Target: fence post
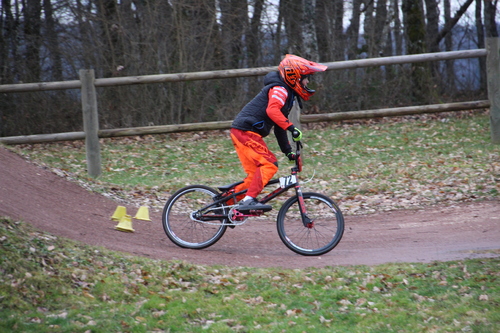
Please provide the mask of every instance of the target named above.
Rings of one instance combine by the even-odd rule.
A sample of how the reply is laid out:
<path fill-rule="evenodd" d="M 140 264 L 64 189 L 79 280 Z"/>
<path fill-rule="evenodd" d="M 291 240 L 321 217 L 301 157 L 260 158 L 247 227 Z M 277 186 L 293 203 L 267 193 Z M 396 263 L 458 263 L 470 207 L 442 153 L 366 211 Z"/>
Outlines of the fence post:
<path fill-rule="evenodd" d="M 497 37 L 493 38 L 486 38 L 487 60 L 487 77 L 488 97 L 490 104 L 490 117 L 491 137 L 492 143 L 500 144 L 500 41 Z"/>
<path fill-rule="evenodd" d="M 87 70 L 81 69 L 79 73 L 81 84 L 81 96 L 85 139 L 87 166 L 88 175 L 95 178 L 101 174 L 101 164 L 100 147 L 98 133 L 99 128 L 97 104 L 96 90 L 94 84 L 95 78 L 93 69 Z"/>

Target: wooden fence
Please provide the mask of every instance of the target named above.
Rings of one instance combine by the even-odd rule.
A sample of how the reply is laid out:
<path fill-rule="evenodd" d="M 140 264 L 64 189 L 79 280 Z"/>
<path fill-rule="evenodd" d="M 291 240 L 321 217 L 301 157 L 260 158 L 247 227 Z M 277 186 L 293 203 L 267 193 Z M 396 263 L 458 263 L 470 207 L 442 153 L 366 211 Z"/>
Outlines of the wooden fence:
<path fill-rule="evenodd" d="M 98 125 L 98 119 L 96 87 L 104 87 L 126 85 L 202 80 L 240 77 L 259 76 L 264 75 L 271 71 L 277 70 L 277 66 L 269 67 L 198 72 L 95 79 L 93 70 L 80 70 L 80 80 L 52 82 L 0 85 L 0 93 L 28 92 L 53 90 L 76 89 L 82 89 L 82 107 L 84 123 L 84 132 L 76 132 L 22 136 L 0 137 L 0 143 L 11 144 L 34 143 L 85 139 L 86 143 L 88 174 L 93 177 L 99 176 L 101 172 L 99 138 L 192 131 L 229 129 L 231 121 L 155 126 L 119 129 L 99 130 Z M 355 111 L 326 114 L 302 115 L 298 118 L 301 123 L 392 116 L 398 116 L 411 114 L 466 110 L 490 107 L 491 139 L 493 143 L 500 143 L 500 47 L 499 38 L 486 38 L 486 49 L 432 53 L 324 63 L 330 70 L 349 69 L 400 64 L 482 57 L 487 55 L 488 95 L 488 100 L 467 102 L 373 110 Z"/>

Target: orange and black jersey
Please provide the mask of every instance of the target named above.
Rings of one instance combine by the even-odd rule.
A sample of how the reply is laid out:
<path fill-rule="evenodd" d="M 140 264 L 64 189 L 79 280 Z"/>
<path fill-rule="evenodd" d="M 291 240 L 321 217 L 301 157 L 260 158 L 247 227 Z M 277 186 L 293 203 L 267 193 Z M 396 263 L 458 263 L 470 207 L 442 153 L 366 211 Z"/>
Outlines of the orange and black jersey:
<path fill-rule="evenodd" d="M 252 100 L 242 109 L 233 122 L 231 127 L 245 131 L 252 131 L 264 137 L 268 136 L 274 125 L 274 132 L 282 152 L 286 154 L 292 151 L 286 133 L 286 129 L 293 125 L 288 119 L 288 115 L 294 103 L 294 93 L 281 78 L 278 72 L 271 72 L 265 76 L 264 81 L 265 86 L 257 96 Z"/>

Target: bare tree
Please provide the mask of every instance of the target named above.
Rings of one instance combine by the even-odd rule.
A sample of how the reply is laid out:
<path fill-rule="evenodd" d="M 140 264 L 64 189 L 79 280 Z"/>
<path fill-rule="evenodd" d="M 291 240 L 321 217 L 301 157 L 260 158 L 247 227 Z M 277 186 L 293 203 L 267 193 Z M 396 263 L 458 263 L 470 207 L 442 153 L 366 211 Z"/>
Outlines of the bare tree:
<path fill-rule="evenodd" d="M 316 0 L 315 17 L 315 27 L 319 60 L 323 60 L 327 61 L 334 60 L 345 60 L 345 38 L 343 22 L 344 12 L 344 1 L 340 0 L 335 0 L 331 1 L 327 0 Z"/>
<path fill-rule="evenodd" d="M 1 23 L 2 32 L 0 35 L 0 79 L 3 84 L 13 82 L 20 70 L 20 64 L 18 63 L 21 58 L 18 53 L 18 28 L 20 23 L 18 15 L 14 16 L 14 12 L 15 10 L 17 13 L 16 7 L 13 11 L 12 5 L 10 0 L 2 0 L 0 24 Z"/>
<path fill-rule="evenodd" d="M 484 23 L 486 35 L 486 37 L 499 37 L 498 32 L 496 24 L 496 10 L 498 2 L 498 0 L 484 0 Z"/>
<path fill-rule="evenodd" d="M 356 59 L 359 53 L 358 50 L 359 35 L 360 23 L 360 19 L 362 0 L 353 0 L 352 7 L 352 12 L 351 21 L 349 26 L 346 31 L 347 43 L 347 49 L 348 59 Z"/>
<path fill-rule="evenodd" d="M 317 49 L 318 47 L 319 60 L 326 60 L 332 58 L 332 54 L 331 50 L 335 47 L 332 42 L 331 37 L 333 37 L 331 26 L 332 26 L 333 10 L 332 1 L 324 0 L 316 0 L 316 23 Z"/>
<path fill-rule="evenodd" d="M 261 37 L 261 21 L 263 8 L 264 4 L 264 0 L 255 0 L 253 14 L 250 22 L 250 26 L 249 31 L 247 35 L 248 45 L 248 63 L 249 67 L 254 67 L 258 66 L 261 57 L 260 50 L 260 45 L 262 45 L 263 41 Z"/>
<path fill-rule="evenodd" d="M 394 25 L 393 32 L 394 36 L 395 50 L 395 55 L 401 55 L 402 53 L 403 47 L 403 43 L 401 22 L 399 14 L 399 3 L 398 5 L 399 0 L 391 0 L 390 9 L 391 7 L 390 13 L 391 13 L 390 17 L 392 17 L 392 21 Z"/>
<path fill-rule="evenodd" d="M 445 74 L 446 72 L 445 80 L 448 91 L 453 91 L 455 88 L 455 79 L 454 64 L 454 60 L 447 60 L 445 63 Z M 448 25 L 451 20 L 451 9 L 450 0 L 443 0 L 444 4 L 444 19 L 445 25 Z M 453 47 L 453 33 L 450 29 L 450 31 L 445 37 L 445 51 L 451 51 Z"/>
<path fill-rule="evenodd" d="M 122 56 L 124 54 L 122 37 L 124 32 L 123 27 L 118 17 L 118 5 L 116 0 L 97 0 L 96 4 L 97 6 L 97 13 L 100 26 L 102 49 L 101 49 L 103 57 L 104 76 L 107 77 L 114 76 L 118 67 L 124 64 Z"/>
<path fill-rule="evenodd" d="M 426 20 L 426 40 L 427 52 L 439 52 L 439 43 L 435 43 L 432 36 L 436 36 L 439 32 L 439 15 L 438 0 L 424 0 L 425 4 Z M 433 62 L 435 63 L 429 63 L 430 74 L 437 86 L 442 87 L 439 69 L 439 63 Z"/>
<path fill-rule="evenodd" d="M 238 68 L 243 64 L 244 52 L 244 37 L 248 24 L 248 5 L 246 0 L 220 0 L 219 2 L 221 10 L 221 30 L 222 36 L 221 41 L 223 46 L 222 51 L 225 59 L 224 63 L 227 68 Z"/>
<path fill-rule="evenodd" d="M 303 0 L 302 9 L 303 13 L 302 18 L 302 46 L 302 56 L 317 62 L 319 58 L 317 40 L 315 24 L 315 16 L 316 0 Z"/>
<path fill-rule="evenodd" d="M 49 0 L 43 0 L 43 7 L 45 15 L 45 22 L 46 34 L 45 38 L 49 55 L 51 62 L 50 70 L 51 74 L 51 80 L 56 81 L 63 81 L 63 73 L 61 56 L 58 37 L 56 29 L 56 22 L 54 16 L 52 2 Z"/>
<path fill-rule="evenodd" d="M 24 14 L 24 34 L 26 45 L 26 50 L 24 55 L 25 63 L 23 78 L 25 82 L 39 82 L 41 77 L 40 54 L 40 47 L 42 43 L 41 28 L 41 4 L 40 0 L 26 0 L 23 8 Z"/>
<path fill-rule="evenodd" d="M 438 0 L 425 0 L 426 14 L 427 23 L 426 25 L 427 47 L 429 52 L 439 52 L 439 40 L 436 44 L 436 40 L 434 40 L 434 36 L 437 36 L 439 32 L 439 15 Z"/>
<path fill-rule="evenodd" d="M 426 41 L 425 28 L 425 24 L 422 0 L 403 0 L 403 7 L 402 5 L 404 19 L 404 23 L 406 31 L 406 35 L 407 49 L 409 54 L 415 54 L 424 53 L 426 50 L 425 39 Z M 424 103 L 428 101 L 430 91 L 429 82 L 429 73 L 425 64 L 420 63 L 418 64 L 412 64 L 411 76 L 412 80 L 412 84 L 411 91 L 414 101 L 418 103 Z"/>
<path fill-rule="evenodd" d="M 340 0 L 333 0 L 333 16 L 334 18 L 332 34 L 333 46 L 333 60 L 345 60 L 345 44 L 344 23 L 343 19 L 345 14 L 344 7 L 344 1 Z"/>
<path fill-rule="evenodd" d="M 450 19 L 436 36 L 432 42 L 434 44 L 439 44 L 443 37 L 444 38 L 450 32 L 457 23 L 458 21 L 467 10 L 474 0 L 466 0 L 466 1 L 460 8 L 456 13 L 454 17 Z"/>
<path fill-rule="evenodd" d="M 389 25 L 387 4 L 387 0 L 378 0 L 377 3 L 375 13 L 375 31 L 379 31 L 379 34 L 375 36 L 375 40 L 374 41 L 376 45 L 374 50 L 377 54 L 379 56 L 384 54 L 384 47 L 387 43 L 387 39 L 389 31 Z"/>
<path fill-rule="evenodd" d="M 302 33 L 303 13 L 302 0 L 280 0 L 280 12 L 283 16 L 284 24 L 286 33 L 287 45 L 285 52 L 294 54 L 303 55 L 304 51 L 304 47 L 302 41 Z"/>
<path fill-rule="evenodd" d="M 365 44 L 362 46 L 363 50 L 367 55 L 369 57 L 375 56 L 374 45 L 375 47 L 375 36 L 380 33 L 375 31 L 375 23 L 376 21 L 374 16 L 375 10 L 375 0 L 364 0 L 364 18 L 363 27 L 364 33 L 363 35 Z"/>
<path fill-rule="evenodd" d="M 0 25 L 1 29 L 0 38 L 0 84 L 6 84 L 14 81 L 20 65 L 18 62 L 21 57 L 18 57 L 17 32 L 17 28 L 19 24 L 18 17 L 15 18 L 10 0 L 2 0 L 0 11 Z M 15 132 L 16 127 L 15 125 L 17 112 L 14 99 L 12 95 L 4 94 L 0 100 L 0 136 L 11 135 Z"/>
<path fill-rule="evenodd" d="M 475 15 L 475 23 L 477 34 L 477 44 L 478 48 L 485 48 L 485 39 L 484 26 L 482 20 L 482 0 L 476 0 Z M 487 80 L 486 79 L 486 59 L 482 57 L 478 59 L 479 63 L 479 80 L 480 90 L 486 91 Z"/>

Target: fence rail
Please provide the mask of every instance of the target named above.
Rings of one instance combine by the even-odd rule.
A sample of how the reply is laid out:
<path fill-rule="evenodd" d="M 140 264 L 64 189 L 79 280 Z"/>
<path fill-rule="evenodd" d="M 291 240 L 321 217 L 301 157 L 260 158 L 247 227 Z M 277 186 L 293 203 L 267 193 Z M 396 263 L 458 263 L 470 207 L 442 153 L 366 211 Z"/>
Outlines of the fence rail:
<path fill-rule="evenodd" d="M 165 74 L 94 79 L 94 87 L 103 87 L 142 84 L 203 80 L 233 78 L 242 77 L 261 76 L 278 69 L 276 65 L 271 67 L 267 67 L 196 72 Z M 359 68 L 400 64 L 460 59 L 482 57 L 487 55 L 487 49 L 478 49 L 476 50 L 469 50 L 419 54 L 413 55 L 397 56 L 334 62 L 322 63 L 330 70 L 352 69 Z M 0 85 L 0 93 L 28 92 L 54 90 L 80 89 L 82 85 L 81 80 L 73 80 L 71 81 L 31 83 Z"/>
<path fill-rule="evenodd" d="M 381 117 L 400 116 L 418 114 L 446 112 L 489 108 L 490 104 L 488 100 L 478 101 L 454 103 L 404 107 L 357 111 L 352 111 L 324 114 L 299 115 L 299 122 L 304 124 L 308 123 L 325 122 L 348 120 Z M 215 122 L 196 123 L 172 125 L 152 126 L 129 128 L 112 129 L 98 130 L 98 138 L 106 138 L 127 136 L 161 134 L 197 131 L 225 130 L 230 128 L 232 121 L 219 121 Z M 13 145 L 16 144 L 29 144 L 51 142 L 63 141 L 84 140 L 86 136 L 85 131 L 79 132 L 68 132 L 64 133 L 6 137 L 0 138 L 1 143 Z"/>
<path fill-rule="evenodd" d="M 227 129 L 231 125 L 229 121 L 130 128 L 103 130 L 98 130 L 96 87 L 103 87 L 127 85 L 216 79 L 257 76 L 265 75 L 271 71 L 277 70 L 277 66 L 255 68 L 167 74 L 95 79 L 93 70 L 80 70 L 80 80 L 0 85 L 0 93 L 12 93 L 57 90 L 74 89 L 82 89 L 82 105 L 84 120 L 84 132 L 76 132 L 8 137 L 0 137 L 0 143 L 9 144 L 34 143 L 85 139 L 86 143 L 88 171 L 90 176 L 95 177 L 99 176 L 101 172 L 100 163 L 100 150 L 97 138 L 193 131 Z M 500 143 L 500 47 L 499 38 L 486 38 L 486 49 L 469 50 L 386 57 L 324 63 L 331 70 L 349 69 L 400 64 L 425 62 L 482 57 L 487 55 L 488 93 L 488 101 L 478 101 L 374 110 L 354 111 L 325 114 L 303 115 L 299 117 L 301 123 L 305 123 L 403 115 L 464 110 L 471 109 L 490 108 L 491 139 L 493 143 Z"/>

